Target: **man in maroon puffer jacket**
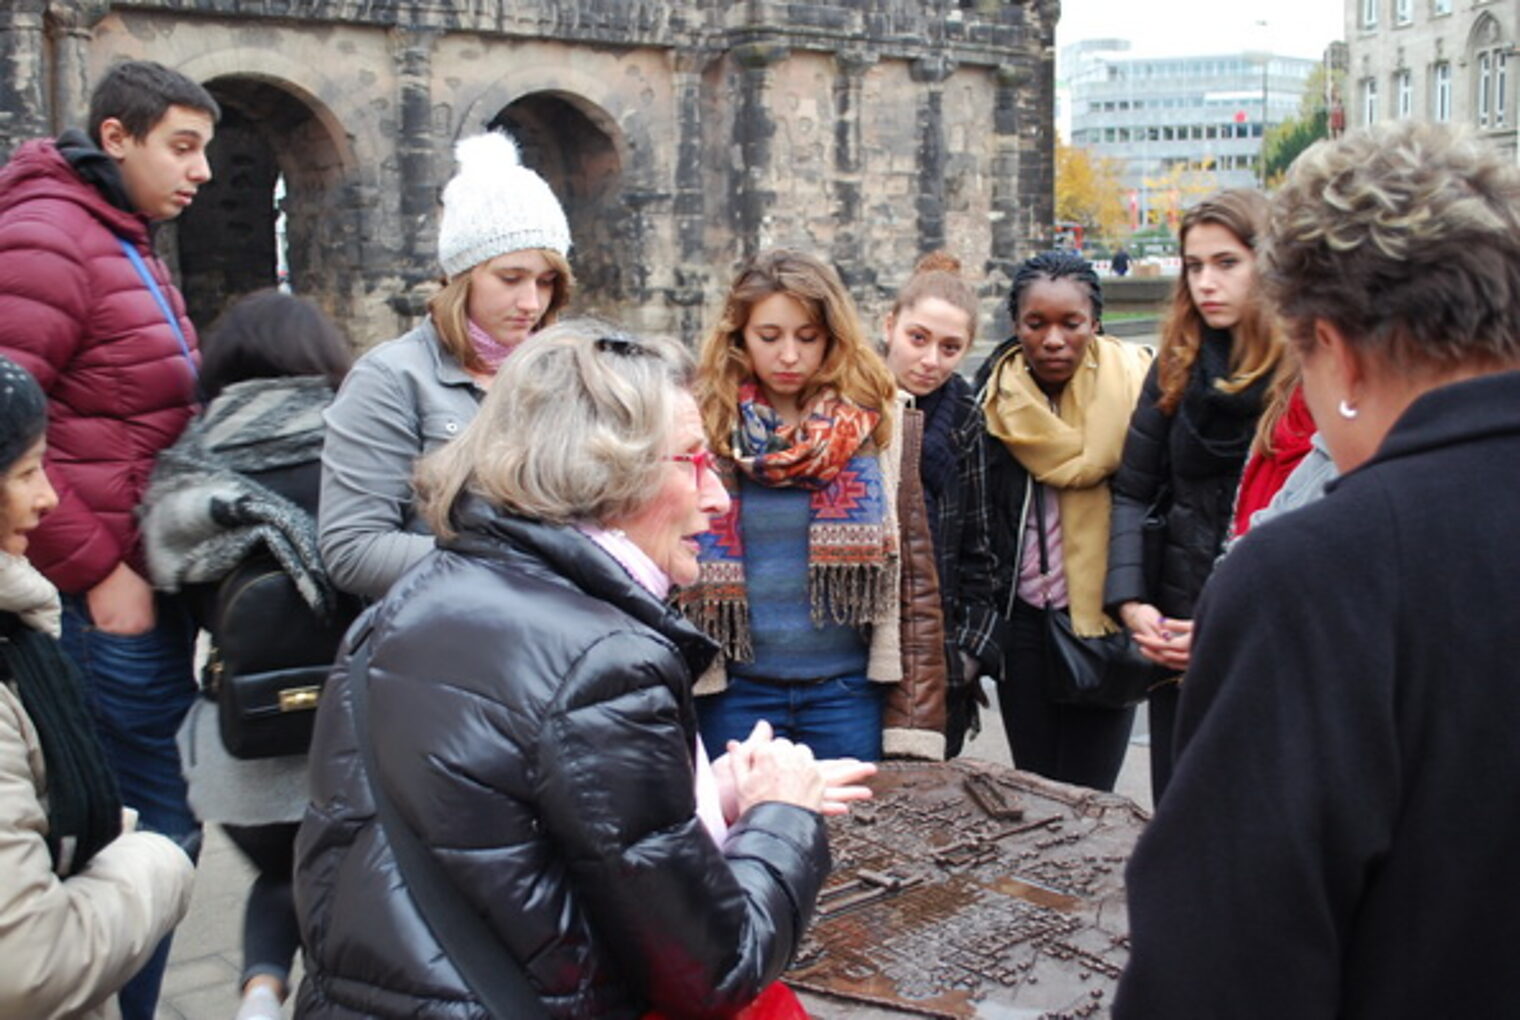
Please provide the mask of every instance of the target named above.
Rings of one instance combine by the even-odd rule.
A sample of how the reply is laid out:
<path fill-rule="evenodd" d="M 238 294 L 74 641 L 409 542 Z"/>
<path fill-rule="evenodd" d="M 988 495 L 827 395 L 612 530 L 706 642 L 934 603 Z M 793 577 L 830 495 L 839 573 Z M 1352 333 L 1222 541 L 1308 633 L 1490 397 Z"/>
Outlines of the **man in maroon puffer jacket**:
<path fill-rule="evenodd" d="M 156 63 L 126 62 L 111 68 L 91 98 L 89 136 L 78 130 L 22 145 L 0 173 L 0 350 L 32 372 L 48 395 L 47 470 L 60 504 L 31 535 L 28 557 L 64 594 L 64 645 L 82 671 L 125 804 L 138 810 L 142 825 L 179 838 L 199 831 L 186 801 L 174 735 L 194 696 L 192 625 L 178 601 L 156 596 L 145 576 L 135 512 L 158 452 L 173 443 L 194 411 L 196 372 L 195 333 L 165 266 L 152 252 L 150 225 L 179 215 L 211 175 L 205 154 L 220 109 L 199 84 Z M 169 944 L 167 938 L 156 956 L 120 994 L 126 1018 L 152 1017 Z"/>

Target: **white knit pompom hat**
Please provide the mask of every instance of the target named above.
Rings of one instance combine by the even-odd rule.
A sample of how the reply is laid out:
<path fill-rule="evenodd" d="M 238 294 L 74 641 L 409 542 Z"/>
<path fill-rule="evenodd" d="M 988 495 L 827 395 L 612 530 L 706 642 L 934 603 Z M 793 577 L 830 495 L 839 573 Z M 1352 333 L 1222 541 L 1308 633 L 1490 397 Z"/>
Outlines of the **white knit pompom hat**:
<path fill-rule="evenodd" d="M 446 276 L 450 278 L 500 254 L 530 249 L 550 249 L 567 256 L 571 243 L 567 221 L 559 201 L 541 176 L 521 164 L 517 143 L 505 132 L 491 131 L 460 140 L 454 148 L 459 170 L 444 188 L 442 216 L 439 231 L 439 261 Z"/>

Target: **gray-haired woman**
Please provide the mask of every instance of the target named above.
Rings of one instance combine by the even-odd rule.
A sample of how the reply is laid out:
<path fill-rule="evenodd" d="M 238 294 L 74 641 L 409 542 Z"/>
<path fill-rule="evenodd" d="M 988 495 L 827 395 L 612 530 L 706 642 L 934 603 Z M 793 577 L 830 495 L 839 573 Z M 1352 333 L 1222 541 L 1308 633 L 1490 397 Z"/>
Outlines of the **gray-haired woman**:
<path fill-rule="evenodd" d="M 829 861 L 821 810 L 842 810 L 872 766 L 815 762 L 807 748 L 758 733 L 710 766 L 698 737 L 691 688 L 717 647 L 665 603 L 669 587 L 697 578 L 697 536 L 729 500 L 712 469 L 690 384 L 691 359 L 677 343 L 622 336 L 595 322 L 556 326 L 531 339 L 507 363 L 472 426 L 421 465 L 418 490 L 440 546 L 358 623 L 350 638 L 368 643 L 367 681 L 350 675 L 351 660 L 340 660 L 323 703 L 313 747 L 312 800 L 298 840 L 298 900 L 309 968 L 299 1001 L 304 1017 L 477 1015 L 477 995 L 420 918 L 392 849 L 391 831 L 373 815 L 371 789 L 382 788 L 449 883 L 484 915 L 504 968 L 518 967 L 553 1016 L 636 1017 L 653 1008 L 668 1017 L 731 1015 L 773 982 L 800 940 Z M 353 714 L 354 683 L 366 683 L 374 772 L 364 766 Z"/>
<path fill-rule="evenodd" d="M 1484 141 L 1437 126 L 1402 122 L 1319 144 L 1299 157 L 1274 201 L 1262 276 L 1302 363 L 1304 395 L 1342 477 L 1315 503 L 1250 531 L 1212 576 L 1197 610 L 1196 639 L 1178 710 L 1175 776 L 1127 871 L 1133 953 L 1115 1005 L 1115 1017 L 1400 1017 L 1500 1015 L 1514 1007 L 1513 950 L 1520 941 L 1520 812 L 1520 633 L 1514 625 L 1520 579 L 1520 169 Z"/>

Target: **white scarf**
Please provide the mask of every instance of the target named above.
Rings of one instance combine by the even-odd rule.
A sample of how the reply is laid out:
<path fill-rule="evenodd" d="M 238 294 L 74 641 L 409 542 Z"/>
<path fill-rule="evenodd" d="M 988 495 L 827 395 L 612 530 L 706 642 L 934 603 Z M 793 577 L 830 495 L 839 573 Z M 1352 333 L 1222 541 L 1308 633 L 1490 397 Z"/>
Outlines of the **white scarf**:
<path fill-rule="evenodd" d="M 57 589 L 23 557 L 0 551 L 0 610 L 15 612 L 29 626 L 57 638 L 61 633 L 61 604 Z"/>

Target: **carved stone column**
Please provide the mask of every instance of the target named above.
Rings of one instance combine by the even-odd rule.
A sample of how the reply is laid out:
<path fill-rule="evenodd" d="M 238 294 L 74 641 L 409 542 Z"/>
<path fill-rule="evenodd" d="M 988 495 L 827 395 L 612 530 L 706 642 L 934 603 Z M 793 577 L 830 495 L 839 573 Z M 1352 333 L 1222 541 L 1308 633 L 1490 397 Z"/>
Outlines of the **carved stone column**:
<path fill-rule="evenodd" d="M 447 160 L 440 163 L 432 121 L 432 58 L 438 34 L 432 30 L 396 29 L 391 32 L 392 54 L 398 78 L 396 147 L 398 176 L 398 207 L 401 229 L 401 262 L 407 281 L 415 285 L 437 274 L 436 237 L 439 188 L 442 182 L 437 173 L 440 166 L 452 169 Z M 421 315 L 421 308 L 410 308 L 403 313 Z"/>
<path fill-rule="evenodd" d="M 927 252 L 944 247 L 946 243 L 945 218 L 945 177 L 946 161 L 943 104 L 943 83 L 955 69 L 955 63 L 938 54 L 915 60 L 910 69 L 910 78 L 924 86 L 923 99 L 919 107 L 917 120 L 918 132 L 917 160 L 919 169 L 918 189 L 915 201 L 919 252 Z"/>
<path fill-rule="evenodd" d="M 673 207 L 675 219 L 676 261 L 667 291 L 667 301 L 676 308 L 677 332 L 684 337 L 695 341 L 704 329 L 704 305 L 707 287 L 711 279 L 707 243 L 707 216 L 717 210 L 710 209 L 706 196 L 704 166 L 704 130 L 702 76 L 712 57 L 707 50 L 676 48 L 671 55 L 677 122 L 677 148 L 674 175 L 675 186 Z"/>
<path fill-rule="evenodd" d="M 837 72 L 833 88 L 835 119 L 834 177 L 832 183 L 836 231 L 831 255 L 845 285 L 859 301 L 865 299 L 876 278 L 875 268 L 867 264 L 860 229 L 863 171 L 861 109 L 864 76 L 879 59 L 875 53 L 859 50 L 847 50 L 836 54 Z"/>
<path fill-rule="evenodd" d="M 1020 122 L 1019 95 L 1030 77 L 1021 66 L 1005 63 L 995 70 L 996 84 L 994 107 L 994 150 L 991 179 L 991 219 L 992 248 L 988 268 L 998 268 L 1010 280 L 1017 265 L 1022 231 L 1019 223 L 1021 203 L 1020 180 Z"/>
<path fill-rule="evenodd" d="M 739 155 L 738 165 L 731 168 L 740 249 L 743 256 L 748 257 L 767 246 L 770 240 L 765 234 L 767 214 L 777 199 L 772 186 L 771 154 L 776 125 L 770 106 L 770 68 L 789 57 L 789 50 L 780 44 L 757 42 L 734 47 L 730 52 L 738 73 L 738 102 L 734 124 L 735 142 Z"/>
<path fill-rule="evenodd" d="M 88 52 L 94 25 L 109 11 L 107 0 L 91 0 L 68 2 L 53 0 L 47 12 L 48 33 L 51 38 L 53 55 L 52 84 L 54 103 L 51 113 L 51 130 L 56 134 L 69 127 L 87 128 L 89 98 L 93 83 L 90 79 Z"/>
<path fill-rule="evenodd" d="M 13 149 L 23 141 L 48 134 L 51 124 L 45 69 L 47 48 L 44 19 L 45 0 L 13 0 L 0 6 L 0 157 L 8 158 Z"/>

